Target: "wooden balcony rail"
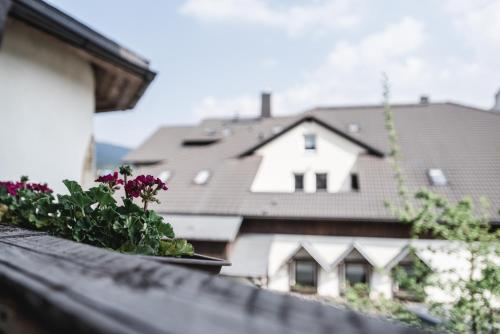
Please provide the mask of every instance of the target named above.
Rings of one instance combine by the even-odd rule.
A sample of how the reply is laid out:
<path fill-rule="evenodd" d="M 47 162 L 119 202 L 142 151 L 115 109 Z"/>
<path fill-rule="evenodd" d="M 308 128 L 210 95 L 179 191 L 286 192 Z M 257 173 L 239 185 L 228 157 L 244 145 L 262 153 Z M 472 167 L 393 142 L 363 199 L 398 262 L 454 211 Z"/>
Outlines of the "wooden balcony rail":
<path fill-rule="evenodd" d="M 323 304 L 284 294 L 279 294 L 230 281 L 223 278 L 169 264 L 163 264 L 136 256 L 122 254 L 31 231 L 0 224 L 0 333 L 51 333 L 60 332 L 83 333 L 238 333 L 346 333 L 420 333 L 420 331 L 391 322 L 362 315 Z"/>

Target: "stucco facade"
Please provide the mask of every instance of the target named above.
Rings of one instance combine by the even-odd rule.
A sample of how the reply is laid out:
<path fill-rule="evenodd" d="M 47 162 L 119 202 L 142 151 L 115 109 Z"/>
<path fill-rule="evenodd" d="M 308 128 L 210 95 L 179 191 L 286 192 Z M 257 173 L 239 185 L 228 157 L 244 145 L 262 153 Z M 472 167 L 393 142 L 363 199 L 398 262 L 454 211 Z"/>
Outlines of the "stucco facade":
<path fill-rule="evenodd" d="M 256 154 L 262 156 L 262 160 L 251 188 L 252 192 L 294 192 L 294 173 L 304 174 L 304 192 L 312 193 L 316 191 L 315 173 L 327 173 L 327 191 L 331 193 L 350 190 L 350 173 L 355 170 L 355 165 L 358 155 L 366 152 L 363 148 L 314 122 L 304 122 L 257 150 Z M 305 150 L 304 143 L 304 135 L 316 135 L 316 150 Z"/>
<path fill-rule="evenodd" d="M 0 101 L 1 105 L 0 122 L 2 129 L 0 133 L 0 179 L 14 180 L 23 175 L 28 175 L 33 181 L 46 182 L 57 191 L 61 191 L 65 188 L 61 181 L 65 178 L 84 182 L 84 167 L 92 151 L 93 115 L 95 111 L 95 85 L 93 71 L 91 65 L 65 44 L 14 20 L 8 20 L 0 54 Z"/>

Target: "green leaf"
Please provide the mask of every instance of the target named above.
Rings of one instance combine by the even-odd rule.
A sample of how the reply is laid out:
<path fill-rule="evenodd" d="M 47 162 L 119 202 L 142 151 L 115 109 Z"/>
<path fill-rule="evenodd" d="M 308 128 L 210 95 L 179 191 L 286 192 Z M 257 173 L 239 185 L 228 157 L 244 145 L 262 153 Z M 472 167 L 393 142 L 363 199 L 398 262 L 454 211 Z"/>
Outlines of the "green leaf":
<path fill-rule="evenodd" d="M 161 236 L 167 237 L 170 238 L 174 238 L 175 236 L 174 231 L 171 225 L 172 224 L 161 222 L 158 226 L 158 230 Z"/>
<path fill-rule="evenodd" d="M 104 186 L 100 185 L 102 186 L 90 188 L 88 191 L 89 197 L 93 202 L 97 203 L 101 206 L 108 206 L 116 204 L 116 201 L 110 193 L 108 189 Z"/>
<path fill-rule="evenodd" d="M 186 255 L 191 256 L 194 254 L 194 249 L 192 245 L 185 240 L 181 239 L 176 239 L 174 240 L 162 240 L 160 243 L 160 251 L 161 255 L 166 256 L 173 256 L 177 257 Z"/>
<path fill-rule="evenodd" d="M 63 182 L 66 187 L 72 196 L 73 195 L 77 193 L 82 193 L 83 191 L 80 185 L 75 181 L 73 181 L 65 179 Z"/>

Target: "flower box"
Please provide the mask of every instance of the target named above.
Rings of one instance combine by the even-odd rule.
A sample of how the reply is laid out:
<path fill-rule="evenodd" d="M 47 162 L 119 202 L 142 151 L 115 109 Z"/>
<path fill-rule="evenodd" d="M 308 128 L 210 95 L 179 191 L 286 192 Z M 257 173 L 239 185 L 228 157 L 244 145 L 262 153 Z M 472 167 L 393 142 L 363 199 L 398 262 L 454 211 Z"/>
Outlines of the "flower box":
<path fill-rule="evenodd" d="M 208 256 L 197 254 L 191 256 L 171 257 L 153 256 L 137 255 L 142 258 L 159 263 L 170 264 L 176 265 L 188 268 L 206 272 L 214 275 L 219 274 L 223 266 L 229 266 L 232 264 L 226 260 Z"/>

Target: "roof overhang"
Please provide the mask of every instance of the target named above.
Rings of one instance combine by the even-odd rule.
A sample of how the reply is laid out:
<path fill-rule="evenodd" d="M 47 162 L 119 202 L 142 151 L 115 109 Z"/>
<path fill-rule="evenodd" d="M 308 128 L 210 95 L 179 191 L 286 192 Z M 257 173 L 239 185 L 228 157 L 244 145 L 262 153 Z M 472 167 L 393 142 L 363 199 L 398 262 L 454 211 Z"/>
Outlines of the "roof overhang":
<path fill-rule="evenodd" d="M 150 70 L 148 61 L 100 34 L 87 26 L 41 0 L 0 0 L 0 37 L 3 33 L 2 10 L 11 18 L 20 21 L 61 41 L 75 49 L 80 55 L 91 63 L 94 70 L 96 85 L 95 98 L 96 112 L 133 109 L 151 82 L 155 77 L 156 73 Z"/>
<path fill-rule="evenodd" d="M 163 215 L 166 222 L 171 224 L 175 232 L 176 237 L 191 240 L 204 241 L 232 242 L 236 237 L 243 219 L 241 216 L 227 216 L 205 215 Z"/>

